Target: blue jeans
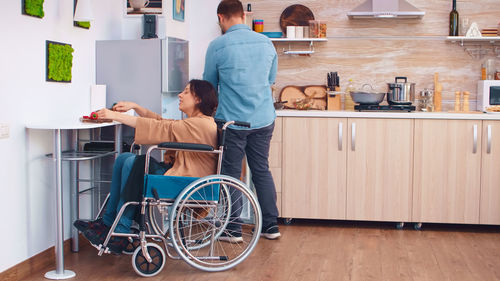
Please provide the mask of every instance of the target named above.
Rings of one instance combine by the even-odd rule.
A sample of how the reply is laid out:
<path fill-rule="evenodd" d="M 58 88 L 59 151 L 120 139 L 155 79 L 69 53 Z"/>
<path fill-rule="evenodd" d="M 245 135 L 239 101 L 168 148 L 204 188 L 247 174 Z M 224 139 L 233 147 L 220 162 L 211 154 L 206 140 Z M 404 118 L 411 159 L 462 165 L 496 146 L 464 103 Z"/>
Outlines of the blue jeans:
<path fill-rule="evenodd" d="M 110 191 L 110 195 L 103 218 L 104 224 L 108 226 L 112 225 L 119 211 L 125 202 L 120 195 L 129 175 L 135 159 L 136 155 L 132 153 L 123 153 L 118 156 L 115 161 L 112 174 L 112 179 Z M 129 233 L 135 212 L 135 206 L 128 206 L 120 219 L 115 231 L 121 233 Z"/>
<path fill-rule="evenodd" d="M 103 221 L 106 226 L 111 226 L 116 218 L 117 215 L 125 202 L 121 197 L 121 194 L 126 183 L 137 155 L 127 152 L 121 154 L 116 158 L 113 169 L 111 186 L 110 191 L 110 195 L 103 218 Z M 131 224 L 132 224 L 135 214 L 137 205 L 136 207 L 131 205 L 126 208 L 119 221 L 114 232 L 123 233 L 129 233 Z M 166 168 L 160 165 L 156 165 L 152 160 L 150 171 L 154 174 L 163 174 L 166 172 Z"/>
<path fill-rule="evenodd" d="M 249 130 L 241 130 L 227 129 L 225 139 L 225 143 L 221 173 L 239 179 L 241 174 L 242 160 L 245 153 L 252 175 L 252 179 L 261 209 L 263 218 L 262 219 L 263 227 L 268 227 L 277 223 L 278 210 L 276 203 L 276 191 L 274 182 L 270 171 L 268 162 L 270 142 L 274 128 L 274 123 L 266 127 Z M 240 231 L 241 227 L 240 215 L 242 206 L 241 193 L 231 191 L 232 206 L 231 221 L 236 223 L 230 223 L 227 228 L 234 231 Z"/>

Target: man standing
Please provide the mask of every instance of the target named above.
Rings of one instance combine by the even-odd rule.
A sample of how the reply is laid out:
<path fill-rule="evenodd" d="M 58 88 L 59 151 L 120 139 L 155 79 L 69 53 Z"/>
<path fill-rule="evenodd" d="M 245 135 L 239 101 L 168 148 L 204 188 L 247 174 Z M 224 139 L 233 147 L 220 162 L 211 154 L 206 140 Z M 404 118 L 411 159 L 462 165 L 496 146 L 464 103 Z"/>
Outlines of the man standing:
<path fill-rule="evenodd" d="M 275 113 L 270 86 L 275 82 L 277 67 L 277 53 L 271 41 L 264 35 L 254 32 L 244 24 L 244 15 L 242 3 L 238 0 L 222 0 L 218 7 L 217 14 L 223 35 L 211 42 L 207 50 L 203 79 L 210 81 L 218 92 L 219 105 L 215 117 L 216 119 L 245 121 L 251 124 L 250 128 L 231 126 L 226 133 L 226 142 L 222 167 L 222 173 L 236 178 L 240 178 L 243 157 L 246 154 L 263 217 L 262 236 L 269 239 L 278 239 L 280 235 L 277 223 L 278 210 L 276 204 L 276 192 L 274 182 L 269 169 L 268 161 L 270 142 L 274 128 Z M 235 243 L 243 241 L 241 234 L 241 226 L 238 222 L 241 211 L 241 201 L 236 194 L 232 199 L 232 208 L 231 221 L 236 223 L 230 223 L 227 228 L 230 232 L 219 239 Z"/>

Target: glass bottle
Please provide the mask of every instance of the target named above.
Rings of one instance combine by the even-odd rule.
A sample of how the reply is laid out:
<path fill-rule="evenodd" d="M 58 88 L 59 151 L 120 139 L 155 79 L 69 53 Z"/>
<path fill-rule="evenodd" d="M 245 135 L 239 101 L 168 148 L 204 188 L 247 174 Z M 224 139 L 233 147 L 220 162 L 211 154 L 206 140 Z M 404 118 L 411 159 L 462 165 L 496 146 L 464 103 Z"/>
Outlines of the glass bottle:
<path fill-rule="evenodd" d="M 459 15 L 457 10 L 456 9 L 456 0 L 453 0 L 453 7 L 451 13 L 450 11 L 449 25 L 450 23 L 449 30 L 449 36 L 458 36 L 459 26 Z"/>
<path fill-rule="evenodd" d="M 354 106 L 355 104 L 350 94 L 351 92 L 355 91 L 355 90 L 352 79 L 349 79 L 349 82 L 345 90 L 344 105 L 344 109 L 348 111 L 354 111 Z"/>

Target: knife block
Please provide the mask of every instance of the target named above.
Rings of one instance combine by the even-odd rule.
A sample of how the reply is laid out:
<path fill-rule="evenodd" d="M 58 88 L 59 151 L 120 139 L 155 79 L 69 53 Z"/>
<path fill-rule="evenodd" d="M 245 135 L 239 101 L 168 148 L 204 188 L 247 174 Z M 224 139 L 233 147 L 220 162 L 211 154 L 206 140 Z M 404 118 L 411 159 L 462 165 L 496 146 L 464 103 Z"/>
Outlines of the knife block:
<path fill-rule="evenodd" d="M 341 96 L 340 92 L 336 91 L 328 91 L 327 94 L 327 110 L 341 110 Z"/>

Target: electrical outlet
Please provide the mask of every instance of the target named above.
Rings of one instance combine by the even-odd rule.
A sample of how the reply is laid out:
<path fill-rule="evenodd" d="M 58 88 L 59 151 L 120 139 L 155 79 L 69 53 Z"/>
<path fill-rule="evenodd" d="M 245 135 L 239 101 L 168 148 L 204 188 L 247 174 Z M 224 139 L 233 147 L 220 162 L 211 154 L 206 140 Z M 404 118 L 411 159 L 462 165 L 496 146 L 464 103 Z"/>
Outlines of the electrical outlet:
<path fill-rule="evenodd" d="M 0 139 L 5 139 L 9 138 L 10 134 L 9 129 L 9 125 L 4 123 L 0 123 Z"/>

